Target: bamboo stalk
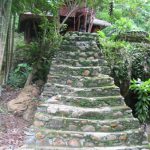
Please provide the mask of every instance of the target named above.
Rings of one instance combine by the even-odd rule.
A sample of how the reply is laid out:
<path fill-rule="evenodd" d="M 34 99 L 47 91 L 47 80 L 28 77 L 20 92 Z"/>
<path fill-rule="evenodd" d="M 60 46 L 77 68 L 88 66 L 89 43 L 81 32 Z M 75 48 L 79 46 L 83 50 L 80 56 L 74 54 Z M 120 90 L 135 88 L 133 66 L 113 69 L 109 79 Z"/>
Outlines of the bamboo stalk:
<path fill-rule="evenodd" d="M 0 42 L 0 74 L 2 74 L 2 66 L 4 54 L 5 46 L 6 46 L 6 42 L 8 27 L 10 18 L 11 8 L 12 0 L 4 0 L 6 1 L 1 1 L 0 9 L 1 13 L 0 11 L 1 16 L 0 16 L 2 19 L 1 29 Z M 6 3 L 7 1 L 8 5 L 7 3 L 7 8 L 4 7 L 4 2 Z M 1 80 L 0 82 L 2 82 Z"/>

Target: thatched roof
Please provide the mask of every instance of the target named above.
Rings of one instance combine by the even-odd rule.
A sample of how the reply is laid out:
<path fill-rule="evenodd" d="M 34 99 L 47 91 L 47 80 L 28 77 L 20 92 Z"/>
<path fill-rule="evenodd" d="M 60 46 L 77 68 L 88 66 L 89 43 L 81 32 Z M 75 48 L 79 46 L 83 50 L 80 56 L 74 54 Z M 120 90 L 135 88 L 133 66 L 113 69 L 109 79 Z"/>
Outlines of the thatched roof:
<path fill-rule="evenodd" d="M 35 14 L 34 14 L 30 12 L 26 12 L 26 13 L 20 15 L 19 20 L 19 32 L 24 32 L 25 28 L 25 23 L 28 21 L 32 22 L 35 21 L 38 23 L 40 20 L 42 16 Z M 94 18 L 93 22 L 93 26 L 96 26 L 102 29 L 106 27 L 111 26 L 111 23 L 110 23 L 106 21 L 95 18 Z M 53 15 L 51 14 L 47 14 L 47 17 L 50 21 L 53 17 Z M 71 18 L 72 20 L 72 17 Z"/>
<path fill-rule="evenodd" d="M 33 21 L 39 22 L 40 21 L 42 16 L 35 14 L 34 14 L 30 12 L 26 12 L 24 13 L 19 16 L 19 20 L 18 31 L 20 32 L 24 32 L 25 28 L 25 23 L 28 21 L 32 22 Z M 53 18 L 54 17 L 50 14 L 47 14 L 47 17 L 49 20 Z"/>
<path fill-rule="evenodd" d="M 38 19 L 42 17 L 42 16 L 35 14 L 34 14 L 30 12 L 26 12 L 22 14 L 21 13 L 19 20 L 22 21 L 26 20 L 27 19 Z M 53 16 L 51 14 L 47 14 L 48 19 L 52 18 Z"/>
<path fill-rule="evenodd" d="M 93 25 L 101 26 L 106 27 L 111 26 L 111 23 L 110 23 L 106 21 L 94 18 Z"/>

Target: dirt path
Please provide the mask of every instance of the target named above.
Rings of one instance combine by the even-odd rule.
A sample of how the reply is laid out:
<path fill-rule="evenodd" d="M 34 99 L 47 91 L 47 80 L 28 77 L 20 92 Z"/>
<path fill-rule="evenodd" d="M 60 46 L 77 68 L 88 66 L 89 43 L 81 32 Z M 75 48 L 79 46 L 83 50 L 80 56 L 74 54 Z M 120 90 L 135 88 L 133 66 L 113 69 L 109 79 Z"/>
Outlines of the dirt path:
<path fill-rule="evenodd" d="M 7 102 L 17 97 L 17 96 L 20 92 L 20 90 L 13 90 L 13 89 L 9 87 L 5 87 L 2 92 L 2 96 L 0 98 L 0 150 L 14 149 L 18 147 L 23 145 L 24 135 L 24 130 L 29 127 L 29 123 L 21 118 L 8 113 L 7 110 L 6 106 Z M 4 147 L 6 148 L 1 148 Z"/>

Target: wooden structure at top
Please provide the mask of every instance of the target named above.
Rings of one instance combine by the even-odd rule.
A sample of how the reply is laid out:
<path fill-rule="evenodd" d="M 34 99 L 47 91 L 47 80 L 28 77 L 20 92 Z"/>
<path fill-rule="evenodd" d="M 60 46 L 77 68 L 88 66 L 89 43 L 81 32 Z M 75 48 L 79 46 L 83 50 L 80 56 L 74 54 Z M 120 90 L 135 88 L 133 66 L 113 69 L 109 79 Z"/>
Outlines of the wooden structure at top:
<path fill-rule="evenodd" d="M 59 9 L 59 13 L 60 23 L 62 23 L 66 18 L 65 24 L 67 24 L 67 27 L 65 31 L 63 32 L 71 31 L 90 32 L 97 32 L 97 30 L 100 30 L 105 28 L 106 27 L 111 25 L 111 24 L 103 20 L 96 19 L 94 10 L 91 8 L 87 8 L 85 3 L 83 0 L 83 2 L 80 6 L 76 6 L 71 8 L 69 6 L 65 5 L 64 5 Z M 20 32 L 24 32 L 25 41 L 30 42 L 35 36 L 35 31 L 34 33 L 35 27 L 38 28 L 38 25 L 40 20 L 40 16 L 28 12 L 20 15 L 19 24 L 19 30 Z M 53 17 L 53 15 L 47 15 L 47 16 L 50 21 Z"/>
<path fill-rule="evenodd" d="M 104 28 L 111 25 L 111 24 L 105 21 L 101 20 L 95 18 L 95 12 L 93 8 L 88 8 L 86 5 L 86 1 L 84 0 L 80 0 L 82 1 L 81 4 L 76 7 L 77 6 L 69 7 L 67 4 L 61 7 L 59 11 L 60 18 L 60 22 L 62 22 L 65 18 L 71 11 L 71 13 L 66 23 L 67 23 L 68 27 L 68 30 L 74 31 L 91 32 L 96 32 L 96 31 Z M 75 3 L 75 0 L 69 0 L 73 3 Z M 69 3 L 71 3 L 70 1 Z"/>

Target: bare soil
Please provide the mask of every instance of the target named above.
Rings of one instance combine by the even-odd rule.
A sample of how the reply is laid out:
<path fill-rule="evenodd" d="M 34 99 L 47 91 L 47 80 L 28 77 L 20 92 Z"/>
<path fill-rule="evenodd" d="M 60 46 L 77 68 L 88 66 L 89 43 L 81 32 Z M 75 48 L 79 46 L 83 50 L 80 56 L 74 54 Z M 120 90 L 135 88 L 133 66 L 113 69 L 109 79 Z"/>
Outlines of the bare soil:
<path fill-rule="evenodd" d="M 8 86 L 7 86 L 3 88 L 1 97 L 0 98 L 0 149 L 4 150 L 7 149 L 14 149 L 23 145 L 24 137 L 24 133 L 25 129 L 29 127 L 30 126 L 29 122 L 25 121 L 22 117 L 15 116 L 7 112 L 7 108 L 6 106 L 8 102 L 9 101 L 17 97 L 21 90 L 21 89 L 16 90 Z"/>

